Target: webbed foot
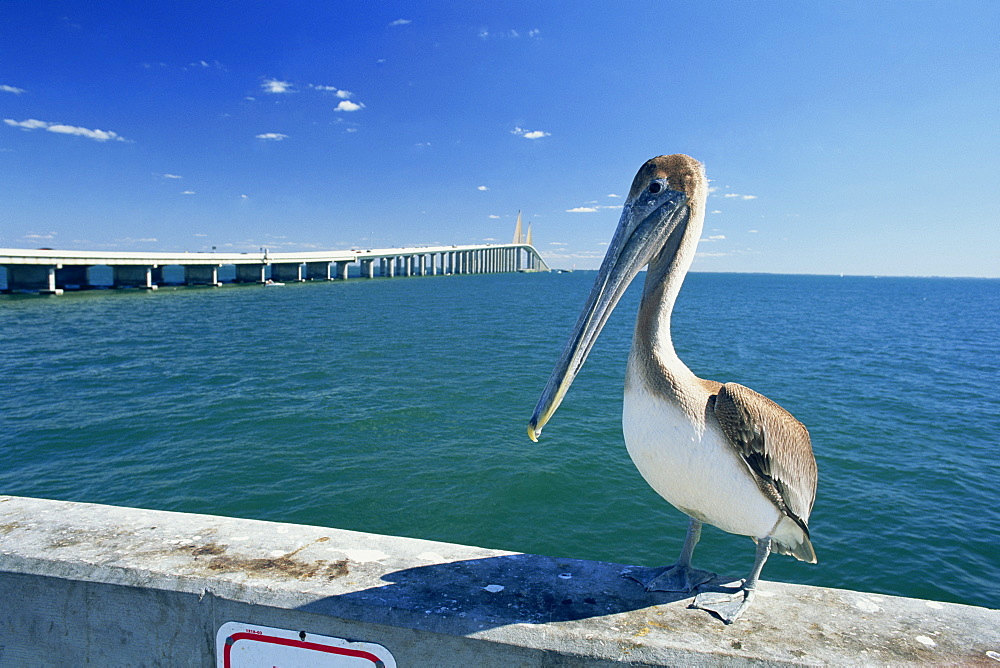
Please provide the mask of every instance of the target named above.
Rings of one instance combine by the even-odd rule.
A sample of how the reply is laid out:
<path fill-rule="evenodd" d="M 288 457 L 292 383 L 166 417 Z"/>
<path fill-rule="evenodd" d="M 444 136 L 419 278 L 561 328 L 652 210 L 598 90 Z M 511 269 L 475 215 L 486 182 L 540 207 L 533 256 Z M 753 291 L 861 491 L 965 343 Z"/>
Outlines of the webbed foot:
<path fill-rule="evenodd" d="M 680 592 L 692 592 L 699 586 L 715 578 L 716 574 L 678 563 L 673 565 L 656 568 L 635 567 L 623 573 L 623 575 L 638 582 L 644 586 L 647 591 Z"/>
<path fill-rule="evenodd" d="M 739 618 L 751 604 L 754 598 L 754 589 L 747 589 L 742 587 L 737 588 L 729 587 L 720 587 L 713 590 L 699 593 L 695 598 L 691 606 L 693 608 L 705 610 L 716 614 L 726 625 L 731 624 Z"/>

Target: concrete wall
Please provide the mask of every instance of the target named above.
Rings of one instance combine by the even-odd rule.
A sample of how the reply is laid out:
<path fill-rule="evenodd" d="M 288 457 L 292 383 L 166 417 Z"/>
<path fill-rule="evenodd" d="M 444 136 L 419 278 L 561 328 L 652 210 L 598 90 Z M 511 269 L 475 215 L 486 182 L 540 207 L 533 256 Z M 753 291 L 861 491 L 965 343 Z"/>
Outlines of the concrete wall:
<path fill-rule="evenodd" d="M 216 632 L 231 621 L 379 644 L 390 652 L 398 666 L 558 666 L 770 664 L 929 664 L 996 665 L 1000 657 L 1000 611 L 841 590 L 762 582 L 754 606 L 730 627 L 704 612 L 687 608 L 690 597 L 643 591 L 637 583 L 621 577 L 622 565 L 520 554 L 465 546 L 316 527 L 5 496 L 0 496 L 0 657 L 3 666 L 135 665 L 216 666 Z"/>

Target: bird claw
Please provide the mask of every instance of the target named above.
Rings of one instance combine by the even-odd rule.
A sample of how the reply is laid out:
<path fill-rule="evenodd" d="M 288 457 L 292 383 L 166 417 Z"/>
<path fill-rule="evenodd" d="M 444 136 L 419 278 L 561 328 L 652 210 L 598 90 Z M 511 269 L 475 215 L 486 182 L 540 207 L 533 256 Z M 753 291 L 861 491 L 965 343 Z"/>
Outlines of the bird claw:
<path fill-rule="evenodd" d="M 693 591 L 699 586 L 710 581 L 716 577 L 715 573 L 693 568 L 679 564 L 674 564 L 669 566 L 654 568 L 643 568 L 639 567 L 628 570 L 623 575 L 642 584 L 647 592 L 657 591 L 668 592 L 681 592 L 688 593 Z"/>

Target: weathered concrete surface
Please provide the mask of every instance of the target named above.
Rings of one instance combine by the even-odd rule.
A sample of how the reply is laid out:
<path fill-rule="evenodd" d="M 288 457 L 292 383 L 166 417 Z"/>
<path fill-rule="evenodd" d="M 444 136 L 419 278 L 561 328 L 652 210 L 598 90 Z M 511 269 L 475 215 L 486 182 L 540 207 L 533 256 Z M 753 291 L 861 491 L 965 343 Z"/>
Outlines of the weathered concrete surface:
<path fill-rule="evenodd" d="M 227 620 L 380 643 L 391 651 L 399 665 L 552 666 L 779 664 L 891 665 L 912 664 L 1000 666 L 1000 610 L 762 581 L 754 607 L 729 627 L 702 611 L 687 608 L 691 598 L 644 592 L 638 584 L 621 577 L 621 565 L 520 554 L 465 546 L 316 527 L 4 496 L 0 496 L 0 617 L 0 665 L 214 665 L 215 632 Z"/>

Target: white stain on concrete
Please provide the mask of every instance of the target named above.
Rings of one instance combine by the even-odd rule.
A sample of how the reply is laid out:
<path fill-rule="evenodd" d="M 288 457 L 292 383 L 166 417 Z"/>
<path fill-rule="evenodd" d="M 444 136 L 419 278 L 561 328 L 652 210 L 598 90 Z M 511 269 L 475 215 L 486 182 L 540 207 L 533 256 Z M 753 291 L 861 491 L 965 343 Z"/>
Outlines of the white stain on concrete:
<path fill-rule="evenodd" d="M 854 601 L 854 606 L 862 611 L 872 613 L 879 612 L 881 609 L 879 605 L 869 598 L 859 598 Z"/>
<path fill-rule="evenodd" d="M 424 552 L 417 555 L 416 558 L 420 560 L 425 561 L 439 563 L 446 561 L 444 557 L 434 552 Z"/>
<path fill-rule="evenodd" d="M 358 563 L 367 563 L 380 561 L 389 557 L 389 555 L 379 550 L 371 550 L 360 549 L 356 550 L 338 550 L 346 555 L 349 560 Z"/>
<path fill-rule="evenodd" d="M 915 637 L 916 641 L 928 647 L 935 647 L 937 643 L 934 640 L 927 636 L 921 635 Z"/>

